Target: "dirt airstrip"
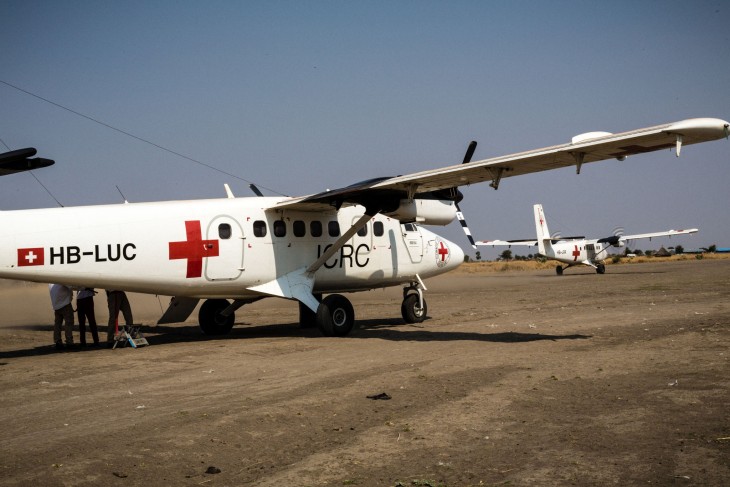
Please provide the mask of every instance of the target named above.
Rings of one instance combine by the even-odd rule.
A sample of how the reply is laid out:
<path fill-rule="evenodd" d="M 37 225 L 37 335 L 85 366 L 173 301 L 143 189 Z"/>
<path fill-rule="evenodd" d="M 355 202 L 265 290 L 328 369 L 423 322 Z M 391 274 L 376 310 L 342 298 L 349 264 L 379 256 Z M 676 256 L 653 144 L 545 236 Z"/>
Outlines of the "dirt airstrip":
<path fill-rule="evenodd" d="M 167 298 L 130 295 L 137 322 L 142 322 L 151 346 L 138 349 L 88 349 L 59 353 L 52 350 L 52 315 L 46 285 L 0 282 L 0 485 L 75 486 L 196 486 L 282 486 L 657 485 L 730 485 L 730 260 L 706 260 L 609 266 L 604 276 L 587 269 L 572 269 L 560 278 L 552 270 L 494 273 L 469 272 L 468 268 L 426 282 L 430 319 L 419 325 L 401 324 L 399 288 L 351 295 L 360 327 L 346 338 L 325 338 L 315 329 L 298 329 L 296 303 L 269 299 L 239 309 L 231 335 L 212 339 L 201 336 L 194 319 L 174 326 L 153 326 Z M 105 299 L 102 293 L 95 299 L 99 321 L 106 322 Z M 390 400 L 368 399 L 383 392 Z"/>

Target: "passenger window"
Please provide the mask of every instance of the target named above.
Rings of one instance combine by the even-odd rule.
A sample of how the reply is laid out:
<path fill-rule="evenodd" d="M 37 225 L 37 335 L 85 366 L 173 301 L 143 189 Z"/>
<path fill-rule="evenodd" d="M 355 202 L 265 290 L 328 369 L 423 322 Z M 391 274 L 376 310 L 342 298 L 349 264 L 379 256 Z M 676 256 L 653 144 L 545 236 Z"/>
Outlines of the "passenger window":
<path fill-rule="evenodd" d="M 375 221 L 373 224 L 373 230 L 374 236 L 379 237 L 383 236 L 384 234 L 384 227 L 383 222 L 379 221 Z"/>
<path fill-rule="evenodd" d="M 357 231 L 357 235 L 361 237 L 363 237 L 367 236 L 368 231 L 367 230 L 367 224 Z"/>
<path fill-rule="evenodd" d="M 306 233 L 306 226 L 304 222 L 300 220 L 297 220 L 293 222 L 293 232 L 295 237 L 304 237 Z"/>
<path fill-rule="evenodd" d="M 275 222 L 274 220 L 274 235 L 277 237 L 285 237 L 286 235 L 286 224 L 284 221 L 280 220 L 276 220 Z"/>
<path fill-rule="evenodd" d="M 313 238 L 314 237 L 321 237 L 323 232 L 323 229 L 321 221 L 312 221 L 310 224 L 310 232 Z"/>
<path fill-rule="evenodd" d="M 328 232 L 329 236 L 334 237 L 338 237 L 340 234 L 340 230 L 338 221 L 331 221 L 329 222 L 328 223 Z"/>
<path fill-rule="evenodd" d="M 258 221 L 254 221 L 253 228 L 255 237 L 265 237 L 267 234 L 267 227 L 265 222 L 260 220 Z"/>
<path fill-rule="evenodd" d="M 219 238 L 222 239 L 230 239 L 232 232 L 230 224 L 225 223 L 218 225 L 218 230 Z"/>

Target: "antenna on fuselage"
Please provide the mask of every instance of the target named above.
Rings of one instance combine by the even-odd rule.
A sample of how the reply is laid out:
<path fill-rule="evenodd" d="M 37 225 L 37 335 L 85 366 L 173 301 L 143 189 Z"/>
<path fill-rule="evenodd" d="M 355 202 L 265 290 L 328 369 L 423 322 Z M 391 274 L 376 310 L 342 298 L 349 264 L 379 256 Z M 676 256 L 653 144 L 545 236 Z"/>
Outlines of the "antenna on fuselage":
<path fill-rule="evenodd" d="M 115 185 L 116 188 L 122 197 L 124 201 L 125 205 L 126 204 L 130 203 L 128 201 L 120 189 L 118 185 Z"/>

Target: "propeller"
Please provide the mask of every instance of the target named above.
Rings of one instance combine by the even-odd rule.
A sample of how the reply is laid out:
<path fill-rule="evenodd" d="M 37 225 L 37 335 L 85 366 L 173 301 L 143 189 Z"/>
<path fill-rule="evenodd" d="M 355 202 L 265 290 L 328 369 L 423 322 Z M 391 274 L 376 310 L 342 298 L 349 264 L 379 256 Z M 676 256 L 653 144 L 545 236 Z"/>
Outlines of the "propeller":
<path fill-rule="evenodd" d="M 606 243 L 612 246 L 618 246 L 621 239 L 625 232 L 623 227 L 617 227 L 613 229 L 612 236 L 603 238 L 597 240 L 598 243 Z"/>
<path fill-rule="evenodd" d="M 471 234 L 464 216 L 459 206 L 459 201 L 463 200 L 463 194 L 456 188 L 452 188 L 456 190 L 457 198 L 454 199 L 456 210 L 457 210 L 456 215 L 461 225 L 463 230 L 473 249 L 477 249 L 473 236 Z M 463 160 L 462 164 L 470 163 L 476 148 L 477 142 L 472 140 L 469 144 Z"/>

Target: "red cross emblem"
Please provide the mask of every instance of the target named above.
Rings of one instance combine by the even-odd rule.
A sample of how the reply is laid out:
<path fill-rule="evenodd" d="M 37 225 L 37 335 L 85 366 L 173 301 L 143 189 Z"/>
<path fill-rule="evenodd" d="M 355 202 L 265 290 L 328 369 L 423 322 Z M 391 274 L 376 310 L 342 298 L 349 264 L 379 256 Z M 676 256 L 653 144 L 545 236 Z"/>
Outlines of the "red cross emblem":
<path fill-rule="evenodd" d="M 437 254 L 437 265 L 440 267 L 444 266 L 448 261 L 450 257 L 450 253 L 448 247 L 444 245 L 443 241 L 439 241 L 439 244 L 436 250 Z"/>
<path fill-rule="evenodd" d="M 187 259 L 187 269 L 186 278 L 202 277 L 202 259 L 206 257 L 214 257 L 219 255 L 219 247 L 218 240 L 203 240 L 202 237 L 200 221 L 185 221 L 187 241 L 169 242 L 169 259 Z"/>
<path fill-rule="evenodd" d="M 577 261 L 577 259 L 580 255 L 580 250 L 579 252 L 578 247 L 579 246 L 575 245 L 575 249 L 572 253 L 572 254 L 574 257 L 574 261 Z"/>

